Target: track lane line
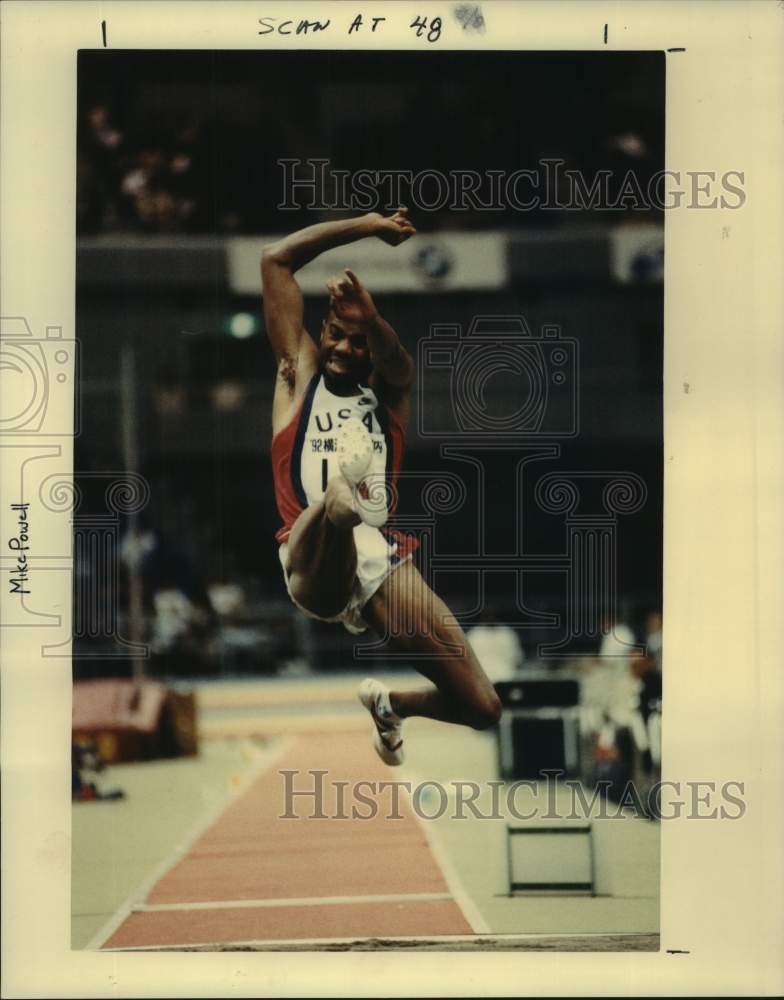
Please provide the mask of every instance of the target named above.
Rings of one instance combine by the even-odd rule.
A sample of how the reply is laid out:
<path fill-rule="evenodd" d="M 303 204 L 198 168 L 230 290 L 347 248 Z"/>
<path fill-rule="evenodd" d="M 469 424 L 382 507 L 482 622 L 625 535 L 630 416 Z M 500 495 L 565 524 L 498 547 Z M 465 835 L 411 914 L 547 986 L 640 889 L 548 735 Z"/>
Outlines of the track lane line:
<path fill-rule="evenodd" d="M 448 901 L 454 899 L 450 893 L 401 893 L 396 894 L 361 895 L 347 896 L 287 898 L 170 903 L 154 904 L 139 904 L 133 907 L 133 912 L 154 912 L 249 908 L 265 908 L 324 905 L 351 905 L 371 903 Z"/>
<path fill-rule="evenodd" d="M 439 833 L 435 827 L 435 820 L 423 819 L 414 808 L 410 809 L 424 834 L 431 852 L 457 905 L 474 933 L 484 935 L 492 933 L 489 926 L 464 886 Z M 419 786 L 425 781 L 414 773 L 406 772 L 406 776 Z"/>
<path fill-rule="evenodd" d="M 271 879 L 269 848 L 274 848 L 278 892 L 286 878 L 285 863 L 293 848 L 298 867 L 297 888 L 307 888 L 301 876 L 311 859 L 337 847 L 331 834 L 351 834 L 343 819 L 329 832 L 304 815 L 295 827 L 283 830 L 280 815 L 259 813 L 259 803 L 270 800 L 273 765 L 285 758 L 298 775 L 312 765 L 316 747 L 326 774 L 342 779 L 381 778 L 389 772 L 377 762 L 362 763 L 358 772 L 360 740 L 346 732 L 347 743 L 329 743 L 326 750 L 309 735 L 283 741 L 243 775 L 242 783 L 200 822 L 187 838 L 125 903 L 89 946 L 103 950 L 200 947 L 211 942 L 220 949 L 233 940 L 267 941 L 271 947 L 281 940 L 341 940 L 403 938 L 408 924 L 412 939 L 432 930 L 448 940 L 468 932 L 489 933 L 483 919 L 467 895 L 431 824 L 422 820 L 401 800 L 403 827 L 381 823 L 385 837 L 395 849 L 395 863 L 387 854 L 383 882 L 403 882 L 398 886 L 378 886 L 375 893 L 366 894 L 356 875 L 380 847 L 376 842 L 382 814 L 368 826 L 360 826 L 352 832 L 361 835 L 355 849 L 334 859 L 353 866 L 350 893 L 341 892 L 332 866 L 311 868 L 309 877 L 321 870 L 323 897 L 300 891 L 276 896 Z M 237 885 L 235 857 L 248 864 L 246 845 L 237 855 L 236 830 L 250 821 L 255 827 L 256 853 L 262 825 L 270 825 L 261 871 L 252 866 L 250 885 L 245 874 Z M 247 892 L 251 899 L 230 898 L 236 889 L 239 898 L 254 882 L 271 893 Z M 302 912 L 301 937 L 285 932 L 297 929 L 291 915 Z M 390 926 L 386 908 L 393 907 L 401 919 L 397 927 Z M 215 912 L 214 938 L 203 921 Z M 319 919 L 334 932 L 332 937 L 320 934 Z M 189 930 L 179 935 L 176 919 L 186 920 Z M 420 876 L 412 883 L 410 875 L 414 861 Z M 366 917 L 356 918 L 362 907 L 370 907 Z M 225 893 L 215 892 L 225 877 Z M 227 869 L 215 877 L 215 864 Z M 250 933 L 241 933 L 243 922 Z M 374 868 L 367 877 L 377 876 Z"/>
<path fill-rule="evenodd" d="M 194 826 L 187 835 L 168 856 L 154 868 L 149 877 L 132 892 L 118 909 L 85 946 L 83 951 L 100 950 L 103 944 L 115 933 L 134 910 L 134 906 L 140 905 L 160 879 L 178 863 L 187 853 L 195 842 L 249 786 L 254 780 L 271 767 L 292 748 L 296 740 L 292 739 L 281 739 L 277 745 L 266 750 L 259 751 L 259 756 L 254 763 L 243 772 L 240 782 L 210 809 Z"/>

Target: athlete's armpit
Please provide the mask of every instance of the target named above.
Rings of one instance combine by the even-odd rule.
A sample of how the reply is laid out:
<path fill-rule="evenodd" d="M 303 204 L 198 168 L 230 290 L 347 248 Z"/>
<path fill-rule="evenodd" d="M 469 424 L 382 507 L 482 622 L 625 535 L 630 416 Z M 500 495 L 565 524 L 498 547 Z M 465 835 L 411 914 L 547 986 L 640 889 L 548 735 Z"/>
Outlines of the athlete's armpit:
<path fill-rule="evenodd" d="M 288 388 L 289 392 L 293 393 L 295 388 L 297 372 L 297 363 L 295 359 L 285 355 L 278 360 L 277 378 Z"/>

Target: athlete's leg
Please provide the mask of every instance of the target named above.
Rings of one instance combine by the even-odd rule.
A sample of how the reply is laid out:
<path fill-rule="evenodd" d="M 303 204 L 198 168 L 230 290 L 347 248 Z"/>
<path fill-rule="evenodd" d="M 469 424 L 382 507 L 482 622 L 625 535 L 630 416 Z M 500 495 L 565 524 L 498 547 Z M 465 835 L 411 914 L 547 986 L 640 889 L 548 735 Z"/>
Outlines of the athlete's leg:
<path fill-rule="evenodd" d="M 301 513 L 291 530 L 288 541 L 288 566 L 289 588 L 293 598 L 304 608 L 321 617 L 331 617 L 341 613 L 348 602 L 356 574 L 357 557 L 352 528 L 361 521 L 353 508 L 351 488 L 342 477 L 334 477 L 328 484 L 323 500 L 309 507 Z"/>
<path fill-rule="evenodd" d="M 463 632 L 446 605 L 426 584 L 410 561 L 403 564 L 389 576 L 363 609 L 363 616 L 380 636 L 389 636 L 397 648 L 410 654 L 418 670 L 435 684 L 435 688 L 406 692 L 390 691 L 391 708 L 399 717 L 422 716 L 484 729 L 496 724 L 501 714 L 501 703 L 490 681 L 484 673 Z"/>

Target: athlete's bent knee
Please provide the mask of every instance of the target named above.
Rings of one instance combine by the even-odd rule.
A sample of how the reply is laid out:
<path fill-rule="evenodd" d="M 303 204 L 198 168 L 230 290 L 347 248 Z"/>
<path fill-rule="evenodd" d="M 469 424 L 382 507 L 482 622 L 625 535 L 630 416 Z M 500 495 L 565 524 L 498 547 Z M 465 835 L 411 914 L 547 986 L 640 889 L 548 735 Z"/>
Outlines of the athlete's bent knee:
<path fill-rule="evenodd" d="M 467 722 L 474 730 L 486 730 L 491 728 L 499 722 L 503 710 L 501 701 L 493 691 L 471 705 L 467 713 Z"/>
<path fill-rule="evenodd" d="M 330 618 L 341 614 L 345 607 L 346 599 L 336 605 L 334 602 L 334 593 L 330 596 L 315 594 L 306 577 L 298 573 L 294 573 L 289 576 L 289 592 L 292 598 L 297 605 L 311 614 L 321 618 Z"/>

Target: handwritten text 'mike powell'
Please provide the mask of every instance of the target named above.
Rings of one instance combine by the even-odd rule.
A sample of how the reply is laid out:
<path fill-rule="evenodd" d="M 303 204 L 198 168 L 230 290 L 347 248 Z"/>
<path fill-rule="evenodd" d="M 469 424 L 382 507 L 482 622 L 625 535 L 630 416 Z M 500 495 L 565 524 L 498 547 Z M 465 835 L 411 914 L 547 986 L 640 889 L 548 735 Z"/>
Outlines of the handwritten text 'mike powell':
<path fill-rule="evenodd" d="M 8 540 L 8 548 L 16 554 L 16 566 L 12 571 L 10 582 L 10 593 L 29 594 L 30 592 L 25 585 L 27 583 L 29 570 L 27 553 L 30 549 L 29 542 L 29 524 L 28 513 L 29 504 L 11 504 L 11 510 L 17 513 L 17 534 Z"/>

